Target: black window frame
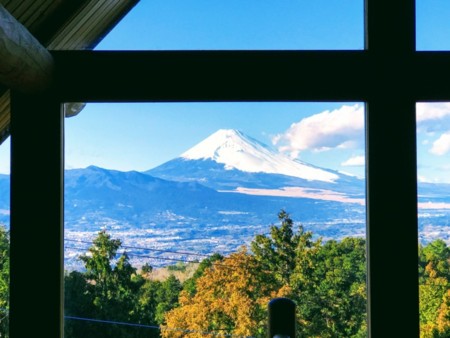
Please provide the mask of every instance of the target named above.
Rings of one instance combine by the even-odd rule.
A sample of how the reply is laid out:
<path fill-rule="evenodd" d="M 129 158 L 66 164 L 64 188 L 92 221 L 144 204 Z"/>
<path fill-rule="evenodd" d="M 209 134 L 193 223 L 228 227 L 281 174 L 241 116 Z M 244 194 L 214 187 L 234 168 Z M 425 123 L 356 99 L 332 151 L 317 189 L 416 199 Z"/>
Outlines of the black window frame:
<path fill-rule="evenodd" d="M 418 247 L 416 145 L 416 101 L 450 101 L 450 82 L 446 81 L 450 68 L 450 52 L 417 52 L 415 46 L 415 0 L 365 0 L 365 25 L 366 49 L 361 51 L 159 51 L 116 52 L 80 51 L 52 52 L 56 62 L 54 87 L 43 93 L 30 95 L 12 92 L 11 97 L 11 254 L 10 338 L 21 338 L 37 334 L 48 337 L 63 337 L 63 132 L 64 116 L 62 106 L 63 102 L 130 102 L 333 101 L 366 102 L 367 251 L 368 265 L 368 337 L 419 337 Z"/>

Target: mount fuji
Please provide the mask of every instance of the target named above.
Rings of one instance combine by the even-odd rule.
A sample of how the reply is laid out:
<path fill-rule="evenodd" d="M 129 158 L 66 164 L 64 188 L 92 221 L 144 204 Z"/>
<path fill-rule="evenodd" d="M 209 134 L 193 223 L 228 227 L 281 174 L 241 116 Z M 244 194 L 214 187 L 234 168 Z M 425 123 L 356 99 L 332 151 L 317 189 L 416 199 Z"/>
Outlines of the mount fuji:
<path fill-rule="evenodd" d="M 181 155 L 184 160 L 211 160 L 224 165 L 225 170 L 230 170 L 234 169 L 246 172 L 286 175 L 313 181 L 333 182 L 339 178 L 336 174 L 290 158 L 280 153 L 276 153 L 267 146 L 237 130 L 229 130 L 221 129 L 210 136 Z"/>
<path fill-rule="evenodd" d="M 248 136 L 239 131 L 221 129 L 211 135 L 176 158 L 146 172 L 153 176 L 169 180 L 180 181 L 194 181 L 219 191 L 252 194 L 280 195 L 283 188 L 286 196 L 293 197 L 293 188 L 297 189 L 315 189 L 319 191 L 332 191 L 350 198 L 364 198 L 364 181 L 353 176 L 346 175 L 333 170 L 325 169 L 291 158 Z"/>
<path fill-rule="evenodd" d="M 178 157 L 146 172 L 123 172 L 95 167 L 65 171 L 65 220 L 67 228 L 83 228 L 91 224 L 106 226 L 128 226 L 142 229 L 155 226 L 176 227 L 196 224 L 205 229 L 213 224 L 215 228 L 231 224 L 238 226 L 261 225 L 266 226 L 274 221 L 277 211 L 284 209 L 301 214 L 302 221 L 324 223 L 345 219 L 344 223 L 353 218 L 360 218 L 364 213 L 364 186 L 362 180 L 291 159 L 241 132 L 234 130 L 219 130 Z"/>

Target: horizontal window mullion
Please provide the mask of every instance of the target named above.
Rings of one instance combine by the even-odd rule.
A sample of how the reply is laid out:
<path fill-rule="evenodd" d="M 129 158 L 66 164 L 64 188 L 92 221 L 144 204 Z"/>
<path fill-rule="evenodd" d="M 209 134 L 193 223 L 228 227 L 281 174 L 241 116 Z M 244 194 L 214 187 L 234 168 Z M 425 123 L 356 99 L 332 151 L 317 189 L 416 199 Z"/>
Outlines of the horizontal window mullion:
<path fill-rule="evenodd" d="M 364 100 L 364 92 L 370 84 L 370 78 L 360 77 L 367 67 L 368 58 L 365 52 L 329 52 L 236 52 L 58 52 L 54 53 L 58 69 L 57 87 L 64 101 L 250 101 L 289 101 L 298 100 L 311 101 L 320 100 L 349 101 Z"/>

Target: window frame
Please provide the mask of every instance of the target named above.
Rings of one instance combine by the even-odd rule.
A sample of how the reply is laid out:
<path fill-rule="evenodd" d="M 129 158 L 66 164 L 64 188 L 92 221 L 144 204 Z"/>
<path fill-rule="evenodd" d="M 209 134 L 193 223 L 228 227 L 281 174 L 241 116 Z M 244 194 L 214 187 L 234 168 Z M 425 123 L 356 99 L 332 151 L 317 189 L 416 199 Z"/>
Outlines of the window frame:
<path fill-rule="evenodd" d="M 13 92 L 11 106 L 11 248 L 10 338 L 20 338 L 38 332 L 48 337 L 63 336 L 63 130 L 64 119 L 61 105 L 65 102 L 146 102 L 317 101 L 366 102 L 366 154 L 368 294 L 368 337 L 419 337 L 418 250 L 415 103 L 419 101 L 450 100 L 450 84 L 445 82 L 450 68 L 450 52 L 417 52 L 415 46 L 415 2 L 411 0 L 365 0 L 366 49 L 362 51 L 165 51 L 113 52 L 81 51 L 52 52 L 56 62 L 54 86 L 45 93 L 30 95 Z M 22 252 L 34 252 L 45 265 L 31 264 Z M 38 167 L 30 173 L 30 163 L 38 163 Z M 36 220 L 36 214 L 44 215 L 41 220 Z M 42 219 L 45 226 L 39 229 Z"/>

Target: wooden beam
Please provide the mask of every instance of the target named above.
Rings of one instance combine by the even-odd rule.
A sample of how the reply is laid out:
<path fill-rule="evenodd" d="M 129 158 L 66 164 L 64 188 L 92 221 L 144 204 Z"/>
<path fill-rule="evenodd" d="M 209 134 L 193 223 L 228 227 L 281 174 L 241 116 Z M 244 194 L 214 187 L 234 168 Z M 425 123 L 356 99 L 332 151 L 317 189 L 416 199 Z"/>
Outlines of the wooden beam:
<path fill-rule="evenodd" d="M 46 48 L 41 45 L 37 39 L 7 11 L 4 7 L 0 5 L 0 83 L 12 89 L 26 93 L 31 93 L 40 92 L 48 88 L 52 82 L 53 66 L 53 58 Z"/>

